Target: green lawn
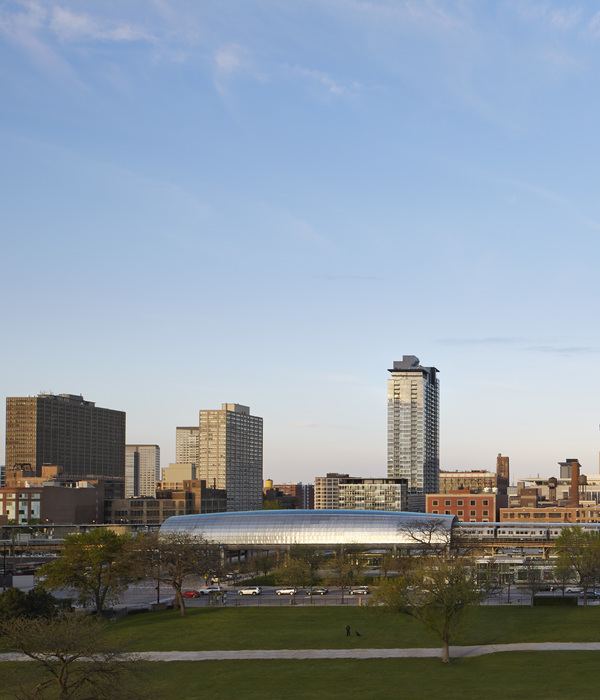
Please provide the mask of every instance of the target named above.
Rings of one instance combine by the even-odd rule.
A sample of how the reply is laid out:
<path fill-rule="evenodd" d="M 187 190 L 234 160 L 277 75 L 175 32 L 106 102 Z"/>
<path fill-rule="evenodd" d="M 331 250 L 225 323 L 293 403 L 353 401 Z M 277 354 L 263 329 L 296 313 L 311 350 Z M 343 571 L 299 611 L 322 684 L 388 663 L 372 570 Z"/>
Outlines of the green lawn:
<path fill-rule="evenodd" d="M 320 700 L 340 699 L 347 700 L 429 700 L 433 698 L 464 700 L 484 698 L 488 700 L 559 700 L 597 697 L 596 678 L 600 654 L 592 652 L 524 652 L 501 654 L 457 661 L 448 666 L 437 660 L 417 659 L 387 660 L 281 661 L 160 662 L 143 664 L 141 674 L 131 682 L 144 700 L 163 700 L 170 697 L 179 700 L 195 700 L 199 698 L 253 700 L 300 700 L 316 698 Z M 31 665 L 4 664 L 0 695 L 2 700 L 14 697 L 10 692 L 17 671 L 21 679 L 32 671 Z"/>
<path fill-rule="evenodd" d="M 511 652 L 455 661 L 446 666 L 438 659 L 302 660 L 171 662 L 140 663 L 142 671 L 131 684 L 139 691 L 137 696 L 148 700 L 175 697 L 179 700 L 233 698 L 243 700 L 285 700 L 342 698 L 346 700 L 444 698 L 462 700 L 484 697 L 488 700 L 597 697 L 595 678 L 600 661 L 599 652 Z M 438 640 L 411 619 L 383 613 L 377 609 L 351 607 L 285 608 L 196 608 L 182 619 L 173 611 L 135 615 L 111 625 L 109 632 L 122 640 L 129 640 L 133 650 L 180 650 L 225 649 L 438 647 Z M 600 608 L 554 608 L 504 607 L 476 607 L 470 613 L 455 644 L 479 644 L 533 641 L 600 641 Z M 33 663 L 12 664 L 1 664 L 0 699 L 12 698 L 15 678 L 31 687 L 35 671 Z M 361 637 L 346 637 L 345 625 L 361 631 Z"/>
<path fill-rule="evenodd" d="M 206 650 L 324 648 L 356 648 L 438 647 L 439 643 L 435 637 L 411 618 L 383 613 L 377 609 L 350 607 L 286 608 L 197 608 L 189 610 L 185 618 L 172 611 L 131 616 L 115 624 L 113 632 L 122 639 L 131 640 L 133 650 Z M 586 608 L 542 608 L 494 606 L 471 609 L 453 644 L 481 644 L 547 641 L 600 641 L 600 607 Z M 346 624 L 361 632 L 361 637 L 345 637 Z"/>

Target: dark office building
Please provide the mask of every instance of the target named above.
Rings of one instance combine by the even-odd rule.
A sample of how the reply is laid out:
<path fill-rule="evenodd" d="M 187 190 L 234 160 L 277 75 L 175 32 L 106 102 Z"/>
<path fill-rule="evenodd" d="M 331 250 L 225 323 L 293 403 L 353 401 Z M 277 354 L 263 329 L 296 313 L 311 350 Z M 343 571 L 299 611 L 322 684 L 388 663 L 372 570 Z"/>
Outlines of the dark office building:
<path fill-rule="evenodd" d="M 8 397 L 6 401 L 6 471 L 12 470 L 26 464 L 40 477 L 43 463 L 62 467 L 63 476 L 86 478 L 125 479 L 125 436 L 126 416 L 125 412 L 96 407 L 94 402 L 86 401 L 80 396 L 65 394 L 41 394 L 36 397 Z"/>

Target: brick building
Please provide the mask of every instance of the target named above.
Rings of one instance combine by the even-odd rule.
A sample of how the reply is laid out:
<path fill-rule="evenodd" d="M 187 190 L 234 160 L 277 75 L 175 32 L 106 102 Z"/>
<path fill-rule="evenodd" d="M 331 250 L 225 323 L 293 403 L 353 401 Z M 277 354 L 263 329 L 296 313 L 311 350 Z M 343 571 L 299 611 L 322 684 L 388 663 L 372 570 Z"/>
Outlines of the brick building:
<path fill-rule="evenodd" d="M 427 494 L 427 513 L 436 514 L 454 515 L 462 522 L 495 522 L 497 518 L 497 494 L 492 492 L 476 493 L 465 490 L 458 490 L 451 493 Z"/>

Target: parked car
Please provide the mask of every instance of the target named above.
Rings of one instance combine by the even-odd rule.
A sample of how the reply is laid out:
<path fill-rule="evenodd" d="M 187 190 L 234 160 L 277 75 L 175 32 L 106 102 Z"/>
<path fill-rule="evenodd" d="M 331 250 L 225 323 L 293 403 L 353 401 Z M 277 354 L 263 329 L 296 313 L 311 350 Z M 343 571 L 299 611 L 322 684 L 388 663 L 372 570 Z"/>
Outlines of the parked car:
<path fill-rule="evenodd" d="M 237 591 L 239 596 L 246 595 L 261 595 L 262 590 L 260 586 L 255 586 L 257 587 L 249 587 L 241 588 Z"/>
<path fill-rule="evenodd" d="M 316 587 L 309 590 L 305 593 L 310 596 L 311 595 L 324 595 L 328 593 L 329 592 L 327 588 L 321 587 Z"/>
<path fill-rule="evenodd" d="M 277 595 L 294 595 L 298 593 L 298 589 L 295 587 L 284 587 L 286 588 L 281 588 L 276 591 Z"/>
<path fill-rule="evenodd" d="M 185 591 L 182 593 L 183 597 L 188 598 L 198 598 L 201 596 L 201 592 L 200 592 L 196 590 L 187 590 L 189 591 Z"/>
<path fill-rule="evenodd" d="M 565 592 L 568 594 L 577 594 L 582 593 L 582 588 L 578 586 L 574 586 L 576 587 L 571 587 L 567 588 Z"/>
<path fill-rule="evenodd" d="M 349 591 L 350 596 L 351 595 L 367 595 L 371 592 L 368 586 L 361 586 L 356 588 Z"/>
<path fill-rule="evenodd" d="M 587 599 L 590 600 L 595 600 L 600 599 L 600 593 L 598 593 L 594 591 L 588 591 L 587 594 Z M 582 591 L 578 594 L 582 599 L 584 596 L 584 592 Z"/>
<path fill-rule="evenodd" d="M 200 595 L 208 595 L 212 593 L 222 593 L 224 589 L 220 586 L 210 586 L 199 590 Z"/>

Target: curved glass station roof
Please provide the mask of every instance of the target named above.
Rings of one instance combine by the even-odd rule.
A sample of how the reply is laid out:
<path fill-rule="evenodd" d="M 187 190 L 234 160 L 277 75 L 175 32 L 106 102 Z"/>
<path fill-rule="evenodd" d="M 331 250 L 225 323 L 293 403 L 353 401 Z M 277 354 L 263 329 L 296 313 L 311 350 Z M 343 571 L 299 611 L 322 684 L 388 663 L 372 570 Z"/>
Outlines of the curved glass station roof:
<path fill-rule="evenodd" d="M 355 545 L 386 548 L 398 546 L 403 547 L 418 547 L 427 538 L 431 543 L 444 544 L 448 542 L 450 532 L 456 518 L 452 516 L 399 512 L 344 510 L 280 510 L 276 511 L 252 511 L 176 516 L 168 518 L 160 528 L 160 534 L 183 534 L 200 537 L 232 549 L 262 549 L 300 545 L 309 545 L 327 548 L 342 545 Z"/>

